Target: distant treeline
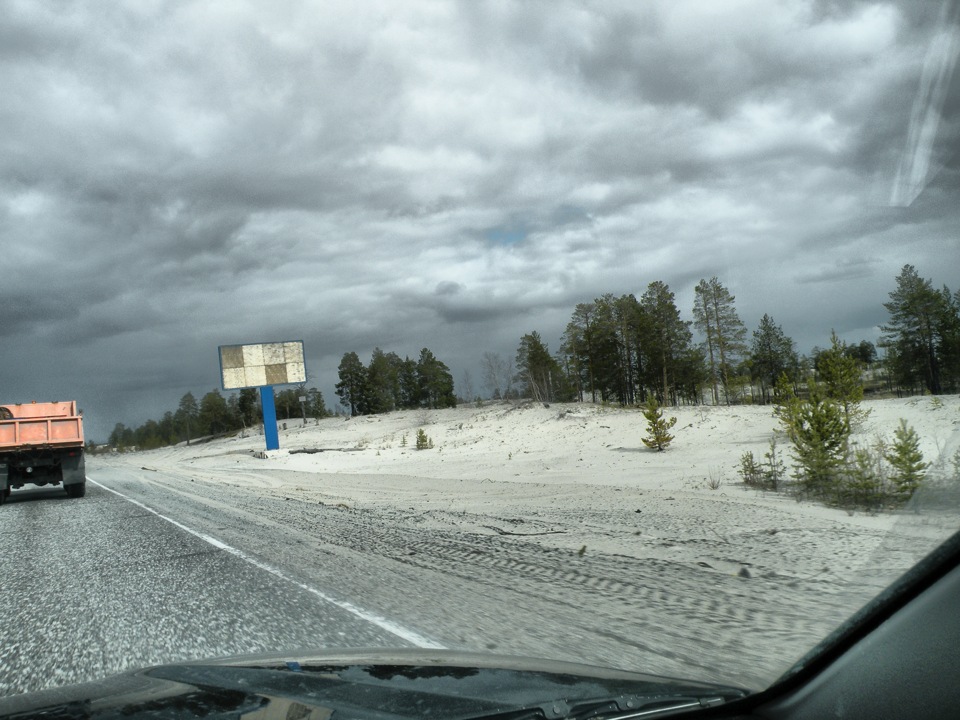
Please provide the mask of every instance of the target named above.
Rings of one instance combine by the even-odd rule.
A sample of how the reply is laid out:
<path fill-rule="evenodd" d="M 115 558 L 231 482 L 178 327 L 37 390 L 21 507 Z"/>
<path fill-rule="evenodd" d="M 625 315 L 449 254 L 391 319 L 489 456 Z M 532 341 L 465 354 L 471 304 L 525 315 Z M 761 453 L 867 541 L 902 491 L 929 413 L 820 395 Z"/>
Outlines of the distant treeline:
<path fill-rule="evenodd" d="M 673 294 L 664 282 L 651 282 L 642 296 L 609 294 L 575 307 L 554 355 L 536 330 L 522 337 L 514 359 L 486 351 L 481 358 L 482 382 L 490 399 L 527 397 L 540 401 L 600 401 L 635 406 L 654 396 L 660 404 L 771 403 L 776 385 L 784 376 L 801 394 L 808 378 L 817 376 L 824 349 L 814 348 L 808 357 L 798 354 L 795 343 L 767 313 L 750 335 L 737 314 L 734 295 L 715 277 L 701 280 L 696 287 L 691 321 L 682 319 Z M 919 276 L 912 265 L 904 265 L 884 306 L 890 316 L 879 341 L 883 359 L 872 342 L 844 343 L 831 336 L 830 347 L 857 361 L 870 379 L 867 388 L 900 394 L 960 392 L 960 295 Z M 456 394 L 448 367 L 425 347 L 417 360 L 375 348 L 368 366 L 352 351 L 342 355 L 336 392 L 341 404 L 351 415 L 377 414 L 397 409 L 453 407 L 459 401 L 478 400 L 467 371 Z M 260 415 L 257 390 L 244 390 L 225 399 L 216 389 L 205 395 L 198 404 L 190 392 L 182 398 L 178 409 L 132 430 L 118 423 L 110 437 L 111 446 L 151 448 L 258 424 Z M 276 394 L 278 417 L 293 418 L 303 413 L 298 397 L 307 395 L 306 416 L 328 416 L 320 390 L 285 389 Z"/>
<path fill-rule="evenodd" d="M 364 366 L 355 352 L 345 353 L 338 368 L 339 381 L 336 385 L 336 392 L 342 405 L 349 410 L 351 416 L 382 413 L 400 409 L 431 408 L 444 408 L 457 406 L 457 398 L 454 392 L 454 380 L 446 364 L 441 361 L 427 348 L 422 349 L 419 358 L 415 361 L 408 357 L 402 359 L 394 352 L 385 353 L 379 348 L 374 348 L 369 366 Z"/>
<path fill-rule="evenodd" d="M 355 352 L 345 353 L 339 367 L 340 382 L 336 384 L 336 392 L 343 407 L 352 415 L 375 414 L 399 409 L 452 407 L 457 404 L 453 378 L 447 366 L 428 349 L 423 348 L 418 359 L 402 358 L 393 352 L 385 353 L 376 347 L 368 366 L 364 366 Z M 205 394 L 199 402 L 190 391 L 182 397 L 176 411 L 167 411 L 160 420 L 149 420 L 134 429 L 117 422 L 108 439 L 109 446 L 122 449 L 152 449 L 259 425 L 263 421 L 258 389 L 244 389 L 225 397 L 216 389 Z M 288 419 L 297 417 L 322 418 L 330 415 L 321 392 L 315 388 L 298 387 L 275 391 L 277 419 Z"/>
<path fill-rule="evenodd" d="M 772 318 L 765 314 L 748 342 L 747 329 L 736 312 L 735 297 L 716 277 L 701 280 L 696 287 L 692 321 L 682 319 L 673 294 L 664 282 L 652 282 L 638 300 L 633 294 L 617 297 L 611 294 L 577 305 L 561 338 L 559 351 L 552 355 L 536 331 L 522 337 L 513 364 L 490 352 L 482 357 L 484 383 L 494 397 L 517 395 L 545 401 L 602 401 L 635 406 L 653 395 L 661 404 L 770 402 L 781 375 L 800 388 L 807 378 L 816 375 L 822 350 L 815 347 L 809 356 L 798 355 L 794 342 Z M 897 286 L 884 305 L 891 317 L 882 330 L 880 346 L 886 353 L 881 363 L 874 344 L 866 340 L 853 345 L 838 341 L 842 352 L 860 362 L 863 369 L 873 369 L 890 393 L 954 393 L 960 391 L 960 292 L 953 293 L 945 286 L 939 290 L 907 264 L 896 279 Z M 698 330 L 701 341 L 695 344 L 692 329 Z"/>
<path fill-rule="evenodd" d="M 153 449 L 254 426 L 262 423 L 258 389 L 244 389 L 225 398 L 218 390 L 214 389 L 203 396 L 199 403 L 190 391 L 183 396 L 176 411 L 166 411 L 160 420 L 148 420 L 137 428 L 130 428 L 121 423 L 116 424 L 108 439 L 109 446 L 120 449 Z M 275 405 L 278 419 L 288 419 L 302 416 L 320 418 L 329 415 L 321 392 L 315 388 L 289 388 L 275 392 Z M 304 404 L 298 399 L 302 396 L 306 397 Z"/>

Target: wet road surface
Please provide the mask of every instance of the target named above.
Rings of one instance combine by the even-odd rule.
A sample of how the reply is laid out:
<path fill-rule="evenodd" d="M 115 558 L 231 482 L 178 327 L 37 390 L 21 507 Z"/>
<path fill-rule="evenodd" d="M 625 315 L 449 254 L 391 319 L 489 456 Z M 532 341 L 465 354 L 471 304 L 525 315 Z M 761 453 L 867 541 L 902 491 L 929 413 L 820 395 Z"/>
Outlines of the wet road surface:
<path fill-rule="evenodd" d="M 217 656 L 309 648 L 424 645 L 430 641 L 399 627 L 392 633 L 388 622 L 365 619 L 362 607 L 339 606 L 320 589 L 295 580 L 280 570 L 213 537 L 170 521 L 141 505 L 104 488 L 127 483 L 108 472 L 87 474 L 104 485 L 88 482 L 84 499 L 69 499 L 61 487 L 27 488 L 14 491 L 0 511 L 0 604 L 5 610 L 0 630 L 0 696 L 94 679 L 144 665 Z"/>
<path fill-rule="evenodd" d="M 87 497 L 69 500 L 61 488 L 19 489 L 0 510 L 0 601 L 8 611 L 0 629 L 0 696 L 68 684 L 153 664 L 239 654 L 362 647 L 439 647 L 564 660 L 757 687 L 776 676 L 786 658 L 798 657 L 835 626 L 847 606 L 830 584 L 814 578 L 802 583 L 777 575 L 745 577 L 710 569 L 708 564 L 575 551 L 539 544 L 537 534 L 480 532 L 423 523 L 422 514 L 402 507 L 353 508 L 267 487 L 241 487 L 226 469 L 212 477 L 189 466 L 149 469 L 133 457 L 89 462 Z M 587 519 L 574 507 L 568 516 L 551 518 L 558 526 L 576 528 Z M 341 477 L 315 476 L 314 484 L 343 482 Z"/>

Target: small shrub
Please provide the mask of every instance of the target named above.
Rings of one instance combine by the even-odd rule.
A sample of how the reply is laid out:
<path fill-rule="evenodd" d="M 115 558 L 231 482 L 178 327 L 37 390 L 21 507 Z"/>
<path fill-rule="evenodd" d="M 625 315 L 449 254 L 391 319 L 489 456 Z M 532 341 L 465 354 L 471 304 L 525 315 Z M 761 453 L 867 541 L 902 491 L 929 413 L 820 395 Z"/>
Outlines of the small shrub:
<path fill-rule="evenodd" d="M 797 488 L 801 494 L 827 499 L 832 498 L 836 493 L 849 452 L 850 426 L 843 406 L 825 395 L 822 387 L 811 379 L 808 383 L 809 399 L 802 400 L 794 396 L 784 395 L 775 411 L 785 433 L 793 445 L 793 454 L 796 461 L 795 475 L 798 482 Z"/>
<path fill-rule="evenodd" d="M 776 434 L 770 439 L 769 450 L 764 456 L 766 460 L 766 464 L 763 470 L 763 482 L 764 486 L 775 491 L 779 491 L 786 476 L 785 466 L 780 457 L 777 445 Z"/>
<path fill-rule="evenodd" d="M 421 428 L 417 430 L 416 445 L 416 449 L 419 450 L 432 449 L 434 446 L 432 440 L 427 435 L 424 430 Z"/>
<path fill-rule="evenodd" d="M 906 420 L 901 419 L 899 428 L 894 432 L 894 440 L 885 458 L 892 468 L 893 472 L 891 478 L 896 494 L 903 500 L 908 500 L 919 487 L 923 480 L 930 463 L 924 462 L 922 453 L 919 448 L 919 438 L 915 430 L 907 424 Z"/>
<path fill-rule="evenodd" d="M 739 472 L 742 481 L 748 486 L 763 490 L 772 490 L 777 491 L 781 489 L 783 480 L 786 475 L 785 467 L 780 457 L 775 436 L 770 443 L 770 450 L 764 456 L 765 460 L 761 462 L 754 455 L 752 451 L 747 451 L 741 456 Z"/>
<path fill-rule="evenodd" d="M 641 439 L 648 448 L 660 451 L 665 450 L 674 438 L 668 431 L 677 423 L 677 418 L 673 417 L 668 420 L 664 419 L 662 412 L 656 399 L 652 395 L 643 410 L 644 417 L 649 421 L 647 427 L 648 437 Z"/>
<path fill-rule="evenodd" d="M 707 487 L 712 490 L 718 490 L 723 484 L 723 474 L 714 468 L 710 468 L 708 472 L 709 476 L 707 480 Z"/>
<path fill-rule="evenodd" d="M 837 505 L 848 508 L 857 507 L 872 511 L 880 510 L 890 499 L 887 480 L 887 471 L 884 463 L 883 444 L 879 443 L 876 451 L 872 451 L 868 448 L 856 447 L 848 460 L 843 479 L 836 498 Z"/>
<path fill-rule="evenodd" d="M 760 488 L 763 488 L 763 471 L 759 463 L 756 461 L 752 451 L 747 451 L 741 456 L 739 473 L 742 480 L 747 486 Z"/>

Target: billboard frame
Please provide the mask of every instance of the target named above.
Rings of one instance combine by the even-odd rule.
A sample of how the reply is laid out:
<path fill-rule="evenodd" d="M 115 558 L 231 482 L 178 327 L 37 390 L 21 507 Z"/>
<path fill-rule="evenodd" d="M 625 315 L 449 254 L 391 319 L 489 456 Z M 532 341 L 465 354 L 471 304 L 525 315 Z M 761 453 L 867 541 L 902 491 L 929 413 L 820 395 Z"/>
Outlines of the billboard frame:
<path fill-rule="evenodd" d="M 279 441 L 273 385 L 305 385 L 307 380 L 304 343 L 301 339 L 277 342 L 239 344 L 218 346 L 221 388 L 225 391 L 232 391 L 259 388 L 266 450 L 279 450 Z M 227 370 L 236 379 L 238 370 L 243 376 L 242 384 L 228 383 Z M 259 380 L 262 376 L 263 382 L 252 384 L 246 382 L 248 367 L 251 371 L 250 379 Z M 228 350 L 229 367 L 225 367 L 224 349 Z M 278 351 L 282 354 L 282 359 L 277 356 Z M 292 357 L 288 359 L 288 349 Z"/>
<path fill-rule="evenodd" d="M 305 349 L 303 340 L 288 340 L 275 342 L 235 344 L 218 346 L 221 388 L 225 391 L 266 387 L 289 384 L 306 384 Z M 287 361 L 285 357 L 283 361 L 270 363 L 264 362 L 247 364 L 247 359 L 257 359 L 250 356 L 262 353 L 266 347 L 274 351 L 278 348 L 282 348 L 285 356 L 288 346 L 299 345 L 298 360 Z M 256 368 L 264 367 L 263 382 L 253 382 L 227 383 L 227 371 L 243 370 L 245 375 L 248 367 L 256 373 Z M 241 364 L 237 364 L 235 357 L 227 360 L 229 367 L 225 367 L 224 350 L 240 351 L 242 357 Z M 302 379 L 287 379 L 292 365 L 298 365 L 302 373 Z M 282 378 L 278 374 L 280 365 L 284 366 L 284 374 Z M 252 379 L 258 380 L 259 376 Z"/>

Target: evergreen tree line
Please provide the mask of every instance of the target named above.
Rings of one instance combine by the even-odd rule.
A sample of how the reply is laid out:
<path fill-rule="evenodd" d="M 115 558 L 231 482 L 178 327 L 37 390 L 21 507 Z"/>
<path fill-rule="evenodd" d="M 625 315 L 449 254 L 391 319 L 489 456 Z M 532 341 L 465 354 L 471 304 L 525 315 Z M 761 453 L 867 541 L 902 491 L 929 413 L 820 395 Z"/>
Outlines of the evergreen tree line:
<path fill-rule="evenodd" d="M 507 384 L 502 379 L 505 363 L 488 353 L 483 356 L 484 379 L 495 398 L 503 395 L 503 385 L 537 401 L 598 401 L 632 405 L 645 404 L 651 395 L 659 404 L 772 402 L 777 381 L 784 375 L 798 393 L 823 371 L 822 357 L 832 357 L 838 350 L 835 343 L 829 351 L 815 348 L 808 357 L 798 355 L 795 344 L 769 314 L 764 315 L 750 337 L 735 308 L 735 297 L 716 277 L 701 280 L 696 287 L 691 321 L 682 319 L 673 293 L 664 282 L 651 282 L 642 296 L 606 294 L 592 302 L 577 304 L 561 338 L 559 352 L 552 355 L 537 331 L 522 336 L 515 360 L 516 373 Z M 920 278 L 912 266 L 906 265 L 896 280 L 897 286 L 884 306 L 890 314 L 890 322 L 882 327 L 881 346 L 888 356 L 879 366 L 876 348 L 870 341 L 839 345 L 840 354 L 857 362 L 860 371 L 871 368 L 885 371 L 889 390 L 898 394 L 924 392 L 935 394 L 960 391 L 960 291 L 935 290 L 930 281 Z M 694 342 L 693 329 L 698 331 L 701 342 Z"/>
<path fill-rule="evenodd" d="M 448 367 L 427 348 L 423 348 L 417 361 L 407 357 L 402 359 L 394 352 L 385 353 L 379 348 L 374 348 L 369 365 L 364 366 L 356 352 L 344 353 L 338 368 L 339 381 L 334 388 L 341 404 L 348 409 L 351 416 L 383 413 L 400 409 L 456 407 L 457 401 L 454 391 L 454 381 Z"/>
<path fill-rule="evenodd" d="M 884 306 L 890 315 L 890 320 L 882 329 L 881 345 L 887 352 L 887 362 L 892 376 L 899 387 L 910 393 L 925 392 L 934 395 L 960 392 L 960 289 L 952 294 L 946 285 L 937 291 L 931 281 L 920 277 L 913 265 L 905 265 L 898 276 L 896 289 L 889 295 L 890 299 Z"/>
<path fill-rule="evenodd" d="M 809 357 L 799 356 L 794 342 L 767 313 L 750 336 L 736 310 L 734 295 L 715 277 L 697 283 L 691 321 L 683 319 L 667 283 L 651 282 L 642 296 L 609 294 L 575 307 L 561 338 L 559 351 L 553 355 L 537 331 L 523 335 L 513 360 L 488 352 L 482 355 L 483 381 L 494 398 L 529 397 L 539 401 L 600 401 L 631 405 L 645 404 L 652 396 L 658 404 L 772 402 L 778 381 L 784 375 L 796 394 L 808 393 L 809 379 L 816 381 L 823 371 L 823 351 L 815 347 Z M 960 292 L 934 288 L 931 281 L 920 277 L 913 265 L 904 265 L 884 306 L 890 316 L 879 341 L 886 358 L 878 360 L 876 347 L 868 341 L 840 346 L 843 356 L 856 360 L 859 374 L 865 369 L 876 370 L 886 378 L 888 390 L 899 394 L 960 392 Z M 454 407 L 457 401 L 449 368 L 425 347 L 417 360 L 376 349 L 366 367 L 354 351 L 343 354 L 335 393 L 351 415 L 382 413 L 397 409 Z M 177 410 L 132 429 L 118 422 L 108 440 L 115 447 L 158 447 L 259 423 L 258 391 L 249 388 L 226 398 L 214 389 L 197 402 L 192 393 L 184 395 Z M 277 417 L 290 418 L 300 415 L 299 395 L 307 394 L 307 416 L 322 417 L 329 414 L 318 389 L 286 389 L 276 393 Z M 693 329 L 699 332 L 700 342 L 694 342 Z"/>
<path fill-rule="evenodd" d="M 120 449 L 153 449 L 259 425 L 262 421 L 258 389 L 248 388 L 224 397 L 217 388 L 205 394 L 198 403 L 192 392 L 186 393 L 181 399 L 176 411 L 166 411 L 159 420 L 150 419 L 136 428 L 127 427 L 122 423 L 117 423 L 108 438 L 109 446 Z M 286 388 L 274 393 L 277 420 L 301 417 L 322 418 L 330 415 L 325 405 L 322 393 L 315 388 Z M 306 397 L 305 404 L 300 402 L 301 395 Z"/>

